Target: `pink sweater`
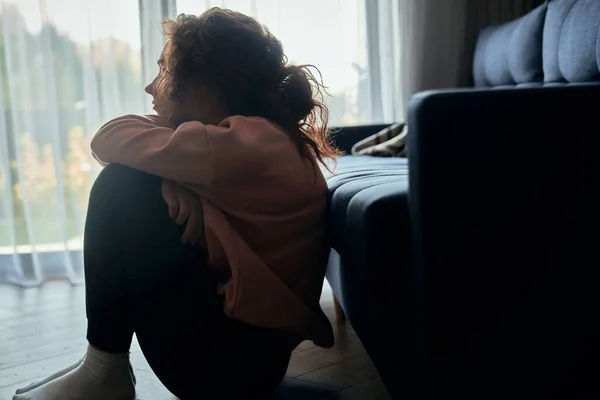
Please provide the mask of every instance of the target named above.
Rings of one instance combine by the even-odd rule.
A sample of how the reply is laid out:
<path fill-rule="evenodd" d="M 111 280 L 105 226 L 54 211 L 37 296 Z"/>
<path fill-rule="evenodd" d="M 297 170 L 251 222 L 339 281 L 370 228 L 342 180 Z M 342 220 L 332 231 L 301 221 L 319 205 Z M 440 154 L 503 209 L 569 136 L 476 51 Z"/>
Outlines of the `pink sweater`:
<path fill-rule="evenodd" d="M 326 182 L 315 161 L 302 157 L 296 145 L 278 125 L 262 118 L 236 116 L 225 119 L 217 126 L 187 121 L 175 129 L 164 119 L 155 115 L 143 116 L 127 115 L 110 121 L 100 128 L 91 143 L 92 153 L 102 164 L 117 163 L 183 184 L 197 193 L 202 200 L 209 265 L 216 270 L 230 268 L 231 278 L 225 285 L 225 314 L 252 325 L 287 330 L 299 339 L 310 339 L 320 346 L 329 347 L 333 345 L 332 329 L 319 304 L 329 249 L 325 238 L 327 194 Z"/>

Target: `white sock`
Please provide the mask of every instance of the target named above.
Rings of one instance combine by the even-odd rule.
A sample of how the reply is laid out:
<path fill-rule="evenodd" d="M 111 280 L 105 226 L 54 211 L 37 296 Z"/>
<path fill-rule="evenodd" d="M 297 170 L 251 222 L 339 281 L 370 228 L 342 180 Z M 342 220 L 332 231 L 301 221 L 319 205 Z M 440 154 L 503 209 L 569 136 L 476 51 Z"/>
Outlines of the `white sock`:
<path fill-rule="evenodd" d="M 40 381 L 32 383 L 27 386 L 23 388 L 17 389 L 16 394 L 21 394 L 36 388 L 44 384 L 62 376 L 73 370 L 77 367 L 83 362 L 83 358 L 74 364 L 59 371 L 51 375 Z"/>
<path fill-rule="evenodd" d="M 80 365 L 83 361 L 83 358 L 74 364 L 59 371 L 49 376 L 42 380 L 32 383 L 25 387 L 16 390 L 16 394 L 21 394 L 36 388 L 58 378 L 70 372 Z M 129 371 L 133 382 L 135 386 L 136 383 L 136 378 L 132 368 L 131 364 L 129 364 Z"/>
<path fill-rule="evenodd" d="M 12 400 L 76 400 L 80 399 L 93 400 L 133 400 L 135 396 L 135 388 L 133 375 L 130 371 L 129 353 L 120 354 L 106 353 L 89 345 L 86 355 L 82 361 L 72 369 L 61 376 L 57 373 L 52 375 L 53 379 L 46 379 L 39 385 L 26 391 L 19 391 Z M 59 372 L 64 372 L 68 368 Z"/>

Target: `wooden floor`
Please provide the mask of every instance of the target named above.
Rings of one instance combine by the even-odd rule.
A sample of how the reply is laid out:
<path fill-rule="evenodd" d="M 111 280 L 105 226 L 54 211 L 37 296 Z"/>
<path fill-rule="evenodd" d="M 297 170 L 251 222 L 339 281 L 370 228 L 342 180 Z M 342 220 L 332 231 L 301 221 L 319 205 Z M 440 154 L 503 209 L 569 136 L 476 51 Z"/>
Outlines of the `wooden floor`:
<path fill-rule="evenodd" d="M 86 346 L 85 335 L 86 324 L 84 303 L 85 297 L 84 288 L 71 286 L 66 283 L 59 282 L 47 284 L 41 288 L 31 289 L 21 289 L 6 285 L 0 285 L 0 400 L 10 400 L 15 389 L 46 376 L 73 363 L 81 357 Z M 330 350 L 320 349 L 307 342 L 302 343 L 294 352 L 285 380 L 278 391 L 277 399 L 297 399 L 386 400 L 390 398 L 369 358 L 349 323 L 333 324 L 336 336 L 336 345 Z M 161 384 L 148 366 L 136 342 L 132 349 L 132 363 L 138 380 L 137 391 L 139 400 L 171 400 L 175 399 Z M 333 322 L 333 304 L 330 290 L 326 288 L 323 293 L 322 306 Z"/>

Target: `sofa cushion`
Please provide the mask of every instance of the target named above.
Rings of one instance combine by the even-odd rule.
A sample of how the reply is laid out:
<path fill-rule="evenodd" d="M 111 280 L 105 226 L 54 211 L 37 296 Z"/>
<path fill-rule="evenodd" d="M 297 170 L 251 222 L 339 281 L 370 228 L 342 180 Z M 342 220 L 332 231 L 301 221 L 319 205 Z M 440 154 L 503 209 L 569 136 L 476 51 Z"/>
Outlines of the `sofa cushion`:
<path fill-rule="evenodd" d="M 543 35 L 543 66 L 545 82 L 587 82 L 600 80 L 600 0 L 550 0 L 548 4 L 548 8 Z"/>
<path fill-rule="evenodd" d="M 389 222 L 393 230 L 402 229 L 393 221 L 408 220 L 408 213 L 406 202 L 406 197 L 408 189 L 408 160 L 403 158 L 387 158 L 367 156 L 343 156 L 338 159 L 338 163 L 334 174 L 327 177 L 329 188 L 329 199 L 330 203 L 329 212 L 330 226 L 334 249 L 344 258 L 367 261 L 370 251 L 373 247 L 370 241 L 377 240 L 374 236 L 365 237 L 370 231 L 369 226 L 375 226 L 378 222 L 387 225 L 385 221 Z"/>
<path fill-rule="evenodd" d="M 483 29 L 477 40 L 473 64 L 473 71 L 475 87 L 485 87 L 543 81 L 542 42 L 543 30 L 547 7 L 546 2 L 526 15 L 516 20 L 503 24 L 490 26 Z"/>

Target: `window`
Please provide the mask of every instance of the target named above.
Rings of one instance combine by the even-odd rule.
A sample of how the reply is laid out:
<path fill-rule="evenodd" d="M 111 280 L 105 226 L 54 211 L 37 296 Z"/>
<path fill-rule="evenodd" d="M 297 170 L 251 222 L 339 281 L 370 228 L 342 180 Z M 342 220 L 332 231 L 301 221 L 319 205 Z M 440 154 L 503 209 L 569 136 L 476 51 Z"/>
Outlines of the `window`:
<path fill-rule="evenodd" d="M 318 66 L 331 96 L 325 99 L 330 111 L 330 124 L 334 126 L 371 123 L 372 118 L 365 9 L 367 0 L 221 0 L 1 0 L 0 5 L 0 281 L 37 282 L 54 276 L 67 276 L 75 280 L 82 275 L 82 238 L 89 191 L 99 168 L 89 152 L 89 140 L 104 121 L 126 113 L 143 114 L 151 111 L 149 98 L 143 88 L 156 74 L 156 61 L 162 48 L 161 19 L 181 13 L 199 14 L 214 6 L 229 8 L 251 15 L 267 26 L 280 39 L 291 62 Z"/>
<path fill-rule="evenodd" d="M 0 164 L 0 282 L 12 273 L 28 274 L 33 271 L 23 272 L 23 264 L 42 271 L 50 264 L 62 269 L 69 268 L 70 257 L 49 257 L 57 252 L 81 250 L 83 228 L 90 187 L 98 168 L 89 151 L 89 138 L 105 120 L 124 113 L 144 113 L 148 100 L 143 92 L 139 7 L 139 0 L 49 0 L 42 2 L 35 0 L 5 0 L 0 3 Z M 37 257 L 23 259 L 14 254 L 33 254 Z"/>

